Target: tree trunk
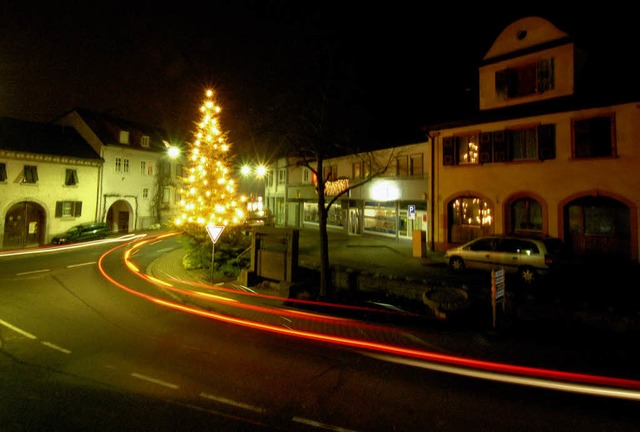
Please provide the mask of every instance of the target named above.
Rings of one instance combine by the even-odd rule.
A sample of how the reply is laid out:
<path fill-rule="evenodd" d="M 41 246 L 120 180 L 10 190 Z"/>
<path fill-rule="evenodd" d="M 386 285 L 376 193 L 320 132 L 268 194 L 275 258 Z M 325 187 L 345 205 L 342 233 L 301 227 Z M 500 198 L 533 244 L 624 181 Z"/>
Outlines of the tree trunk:
<path fill-rule="evenodd" d="M 331 273 L 329 257 L 329 250 L 327 226 L 328 212 L 325 203 L 325 180 L 322 176 L 323 170 L 322 163 L 322 159 L 318 160 L 318 184 L 317 188 L 318 198 L 319 226 L 320 254 L 320 297 L 326 299 L 332 296 L 332 290 Z"/>

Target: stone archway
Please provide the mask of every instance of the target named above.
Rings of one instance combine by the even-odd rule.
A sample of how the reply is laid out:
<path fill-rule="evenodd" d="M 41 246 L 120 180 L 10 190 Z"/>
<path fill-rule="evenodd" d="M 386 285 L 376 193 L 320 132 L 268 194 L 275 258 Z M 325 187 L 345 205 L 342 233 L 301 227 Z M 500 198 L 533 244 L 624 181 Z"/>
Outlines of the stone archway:
<path fill-rule="evenodd" d="M 106 222 L 108 223 L 111 228 L 112 232 L 128 233 L 133 230 L 133 210 L 129 202 L 125 200 L 116 200 L 108 209 Z"/>
<path fill-rule="evenodd" d="M 44 244 L 44 235 L 46 224 L 46 212 L 42 206 L 34 202 L 24 201 L 13 205 L 7 212 L 5 218 L 3 242 L 3 248 L 22 248 L 32 246 L 39 246 Z"/>

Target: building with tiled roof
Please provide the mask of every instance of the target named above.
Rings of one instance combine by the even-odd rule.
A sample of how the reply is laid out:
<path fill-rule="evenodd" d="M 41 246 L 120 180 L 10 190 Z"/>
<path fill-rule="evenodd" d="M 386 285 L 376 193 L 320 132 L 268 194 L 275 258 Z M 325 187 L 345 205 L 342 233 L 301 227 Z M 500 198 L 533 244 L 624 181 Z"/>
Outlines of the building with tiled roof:
<path fill-rule="evenodd" d="M 46 244 L 52 236 L 80 223 L 94 221 L 99 218 L 96 197 L 103 161 L 100 156 L 74 128 L 59 125 L 38 123 L 10 118 L 0 118 L 0 245 L 5 249 Z"/>
<path fill-rule="evenodd" d="M 108 222 L 114 232 L 129 232 L 134 230 L 145 229 L 155 224 L 167 222 L 179 197 L 176 194 L 176 182 L 183 168 L 179 161 L 169 156 L 169 150 L 172 146 L 164 130 L 130 121 L 107 114 L 93 112 L 85 109 L 76 109 L 61 116 L 56 123 L 73 127 L 104 160 L 97 197 L 99 219 Z"/>

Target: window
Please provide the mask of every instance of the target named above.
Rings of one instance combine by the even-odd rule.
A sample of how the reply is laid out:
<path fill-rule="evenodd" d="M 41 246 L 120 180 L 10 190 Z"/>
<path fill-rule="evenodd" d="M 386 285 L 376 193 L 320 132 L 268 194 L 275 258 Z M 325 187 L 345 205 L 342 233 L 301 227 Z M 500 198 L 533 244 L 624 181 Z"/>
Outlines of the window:
<path fill-rule="evenodd" d="M 522 198 L 514 202 L 511 206 L 511 212 L 512 230 L 516 233 L 524 231 L 542 231 L 543 226 L 542 213 L 542 208 L 539 202 L 530 198 Z"/>
<path fill-rule="evenodd" d="M 608 115 L 572 121 L 573 139 L 573 158 L 579 158 L 611 157 L 616 155 L 615 134 L 615 123 L 613 115 Z"/>
<path fill-rule="evenodd" d="M 169 162 L 163 160 L 159 160 L 157 164 L 157 168 L 161 177 L 166 179 L 169 180 L 171 175 L 171 166 Z"/>
<path fill-rule="evenodd" d="M 140 142 L 142 147 L 148 148 L 149 146 L 150 139 L 149 136 L 142 136 L 141 138 L 141 142 Z"/>
<path fill-rule="evenodd" d="M 423 169 L 423 154 L 417 154 L 415 155 L 411 155 L 410 159 L 409 174 L 412 176 L 421 176 L 424 174 Z"/>
<path fill-rule="evenodd" d="M 121 172 L 122 170 L 122 159 L 120 158 L 116 158 L 115 161 L 115 172 Z"/>
<path fill-rule="evenodd" d="M 4 163 L 0 163 L 0 182 L 6 182 L 7 180 L 6 164 Z"/>
<path fill-rule="evenodd" d="M 82 213 L 82 201 L 57 201 L 55 211 L 55 217 L 59 218 L 64 217 L 80 217 Z"/>
<path fill-rule="evenodd" d="M 303 183 L 310 183 L 311 181 L 311 171 L 309 168 L 303 167 L 302 179 Z"/>
<path fill-rule="evenodd" d="M 183 164 L 176 164 L 176 178 L 178 178 L 178 179 L 184 176 L 184 168 Z"/>
<path fill-rule="evenodd" d="M 286 169 L 284 168 L 280 168 L 278 171 L 278 184 L 285 184 L 286 180 Z"/>
<path fill-rule="evenodd" d="M 144 199 L 148 199 L 149 195 L 149 188 L 143 188 L 143 190 L 142 195 Z"/>
<path fill-rule="evenodd" d="M 546 160 L 555 158 L 555 124 L 545 124 L 543 125 L 524 127 L 516 129 L 479 133 L 479 144 L 477 146 L 476 135 L 443 137 L 443 165 L 461 165 L 473 163 L 481 163 L 502 162 L 528 160 Z"/>
<path fill-rule="evenodd" d="M 338 172 L 337 165 L 328 165 L 330 166 L 325 166 L 323 169 L 323 175 L 324 181 L 336 181 L 338 178 Z"/>
<path fill-rule="evenodd" d="M 512 130 L 509 131 L 510 147 L 512 157 L 510 159 L 514 161 L 521 160 L 536 160 L 538 155 L 537 146 L 537 128 L 527 128 Z"/>
<path fill-rule="evenodd" d="M 154 164 L 152 161 L 148 161 L 147 164 L 147 175 L 151 176 L 154 175 Z"/>
<path fill-rule="evenodd" d="M 141 175 L 147 175 L 146 161 L 141 161 L 141 166 L 140 164 L 141 171 Z"/>
<path fill-rule="evenodd" d="M 478 163 L 478 153 L 479 149 L 478 142 L 478 134 L 466 135 L 443 138 L 443 165 L 449 165 L 474 164 Z"/>
<path fill-rule="evenodd" d="M 123 158 L 123 172 L 125 173 L 129 173 L 129 170 L 130 160 L 125 158 L 124 160 Z"/>
<path fill-rule="evenodd" d="M 162 203 L 168 204 L 170 201 L 170 188 L 164 188 L 163 191 Z"/>
<path fill-rule="evenodd" d="M 129 144 L 129 132 L 127 131 L 120 131 L 119 136 L 119 143 L 122 144 Z"/>
<path fill-rule="evenodd" d="M 364 177 L 362 177 L 363 171 L 362 167 L 363 163 L 359 161 L 352 164 L 352 178 L 355 179 L 360 179 Z"/>
<path fill-rule="evenodd" d="M 65 182 L 65 186 L 72 186 L 77 185 L 78 181 L 77 171 L 74 169 L 66 169 Z"/>
<path fill-rule="evenodd" d="M 25 183 L 33 184 L 38 182 L 37 166 L 24 165 L 24 169 L 23 178 L 22 182 Z"/>
<path fill-rule="evenodd" d="M 406 156 L 401 156 L 396 159 L 396 175 L 399 176 L 406 176 L 409 174 L 408 157 Z"/>
<path fill-rule="evenodd" d="M 495 77 L 495 85 L 497 98 L 503 100 L 527 96 L 535 94 L 540 94 L 546 91 L 554 88 L 554 58 L 542 59 L 536 62 L 529 63 L 497 71 Z"/>

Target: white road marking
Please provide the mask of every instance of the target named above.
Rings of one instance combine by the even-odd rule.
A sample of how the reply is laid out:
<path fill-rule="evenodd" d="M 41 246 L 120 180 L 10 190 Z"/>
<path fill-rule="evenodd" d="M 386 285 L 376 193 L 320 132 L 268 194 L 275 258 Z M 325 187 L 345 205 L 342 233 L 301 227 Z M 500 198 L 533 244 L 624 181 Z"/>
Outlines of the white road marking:
<path fill-rule="evenodd" d="M 44 341 L 41 342 L 41 343 L 46 346 L 64 353 L 66 354 L 70 354 L 71 352 L 71 351 L 64 348 L 58 346 L 52 343 Z"/>
<path fill-rule="evenodd" d="M 94 262 L 89 262 L 77 264 L 69 265 L 66 267 L 69 268 L 79 267 L 83 266 L 96 264 L 95 260 Z"/>
<path fill-rule="evenodd" d="M 397 357 L 384 354 L 367 353 L 362 354 L 385 361 L 413 366 L 443 372 L 455 374 L 470 377 L 496 381 L 505 383 L 516 384 L 549 389 L 593 395 L 620 398 L 634 400 L 640 400 L 640 391 L 631 389 L 625 389 L 576 383 L 557 381 L 532 377 L 511 375 L 503 373 L 471 369 L 450 365 L 435 363 L 414 359 Z"/>
<path fill-rule="evenodd" d="M 16 275 L 20 276 L 23 275 L 34 274 L 48 272 L 51 270 L 49 269 L 43 269 L 41 270 L 37 270 L 26 272 L 17 273 Z"/>
<path fill-rule="evenodd" d="M 336 426 L 325 424 L 312 420 L 301 417 L 294 416 L 292 421 L 308 425 L 325 429 L 330 430 L 341 432 L 355 432 L 355 431 Z"/>
<path fill-rule="evenodd" d="M 33 339 L 37 339 L 37 337 L 6 322 L 0 319 L 0 324 L 1 324 L 13 330 L 18 333 L 19 333 L 28 338 Z"/>
<path fill-rule="evenodd" d="M 178 385 L 157 379 L 144 375 L 136 373 L 132 373 L 131 376 L 152 383 L 170 388 L 174 389 L 178 389 L 179 387 Z"/>
<path fill-rule="evenodd" d="M 253 411 L 259 413 L 265 413 L 266 409 L 258 407 L 252 406 L 252 405 L 241 402 L 234 401 L 226 398 L 220 397 L 210 394 L 204 392 L 200 394 L 200 398 L 201 397 L 225 404 Z"/>

